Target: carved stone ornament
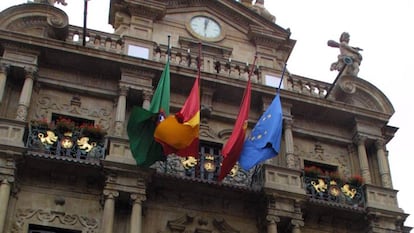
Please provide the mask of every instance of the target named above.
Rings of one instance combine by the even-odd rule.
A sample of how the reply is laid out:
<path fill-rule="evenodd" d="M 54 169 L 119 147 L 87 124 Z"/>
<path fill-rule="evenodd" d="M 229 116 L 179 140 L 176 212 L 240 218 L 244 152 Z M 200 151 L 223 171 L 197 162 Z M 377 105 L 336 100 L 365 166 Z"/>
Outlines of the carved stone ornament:
<path fill-rule="evenodd" d="M 109 131 L 110 126 L 110 122 L 112 122 L 112 109 L 106 108 L 99 108 L 99 106 L 88 106 L 82 107 L 70 104 L 71 96 L 68 95 L 68 98 L 64 100 L 60 100 L 60 98 L 54 98 L 51 96 L 39 95 L 41 96 L 37 96 L 35 104 L 35 110 L 34 114 L 33 119 L 48 119 L 51 112 L 70 115 L 74 116 L 85 117 L 89 119 L 94 119 L 104 130 Z"/>
<path fill-rule="evenodd" d="M 39 209 L 18 209 L 16 212 L 15 220 L 12 224 L 10 233 L 24 233 L 27 228 L 29 224 L 35 224 L 53 226 L 54 222 L 58 222 L 62 225 L 68 226 L 66 228 L 81 230 L 85 233 L 94 233 L 98 232 L 99 226 L 99 222 L 94 218 L 84 216 L 80 216 L 76 214 L 69 214 L 61 212 L 48 211 Z"/>
<path fill-rule="evenodd" d="M 175 233 L 182 232 L 182 233 L 186 232 L 205 233 L 237 233 L 241 232 L 234 228 L 223 219 L 219 218 L 211 218 L 203 216 L 204 217 L 198 216 L 194 216 L 190 214 L 186 214 L 174 220 L 167 221 L 167 228 L 171 231 L 161 232 L 164 233 L 170 232 Z"/>

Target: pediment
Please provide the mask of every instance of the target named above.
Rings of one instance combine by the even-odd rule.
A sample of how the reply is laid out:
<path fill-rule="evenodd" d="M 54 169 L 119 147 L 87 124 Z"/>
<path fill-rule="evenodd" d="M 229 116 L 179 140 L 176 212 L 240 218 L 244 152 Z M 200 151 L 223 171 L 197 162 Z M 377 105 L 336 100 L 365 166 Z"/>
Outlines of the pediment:
<path fill-rule="evenodd" d="M 170 0 L 160 3 L 154 0 L 145 1 L 139 0 L 111 0 L 109 23 L 113 25 L 116 33 L 157 41 L 157 43 L 166 44 L 165 39 L 167 35 L 171 35 L 171 42 L 173 47 L 181 47 L 184 51 L 196 49 L 196 42 L 202 42 L 204 46 L 208 45 L 206 51 L 203 47 L 203 52 L 211 51 L 214 56 L 221 54 L 226 59 L 231 58 L 243 62 L 251 61 L 257 51 L 272 57 L 270 62 L 272 64 L 276 51 L 280 60 L 287 60 L 295 44 L 294 40 L 290 39 L 290 31 L 275 24 L 271 15 L 262 7 L 254 6 L 248 7 L 237 1 L 219 0 Z M 202 35 L 193 30 L 190 23 L 196 17 L 206 17 L 219 25 L 220 34 L 211 37 Z M 251 54 L 245 51 L 252 51 Z"/>
<path fill-rule="evenodd" d="M 391 103 L 387 97 L 376 87 L 370 83 L 363 79 L 353 76 L 349 76 L 346 75 L 339 77 L 337 81 L 332 85 L 334 85 L 330 94 L 329 98 L 349 104 L 358 107 L 381 113 L 390 116 L 394 113 L 394 109 Z"/>
<path fill-rule="evenodd" d="M 258 7 L 253 6 L 251 7 L 247 7 L 236 1 L 226 1 L 220 0 L 216 1 L 206 0 L 174 0 L 172 1 L 167 1 L 167 13 L 165 17 L 169 15 L 179 14 L 185 16 L 185 20 L 187 20 L 193 15 L 199 15 L 201 14 L 209 16 L 223 24 L 226 28 L 231 30 L 230 33 L 237 32 L 243 34 L 251 39 L 255 39 L 260 34 L 268 34 L 265 36 L 269 39 L 285 41 L 290 37 L 290 31 L 282 28 L 276 24 L 267 15 L 259 13 Z"/>
<path fill-rule="evenodd" d="M 65 40 L 68 33 L 68 17 L 66 13 L 58 8 L 46 4 L 36 3 L 25 3 L 27 4 L 16 5 L 5 10 L 0 13 L 0 28 L 9 31 L 23 33 L 41 37 L 45 37 L 62 40 Z"/>

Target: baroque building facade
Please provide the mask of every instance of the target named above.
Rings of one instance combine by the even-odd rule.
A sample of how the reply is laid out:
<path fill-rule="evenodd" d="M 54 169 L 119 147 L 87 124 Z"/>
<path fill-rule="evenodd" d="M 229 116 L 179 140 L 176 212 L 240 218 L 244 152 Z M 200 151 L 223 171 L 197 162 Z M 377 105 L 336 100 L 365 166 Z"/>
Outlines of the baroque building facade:
<path fill-rule="evenodd" d="M 355 233 L 406 233 L 411 229 L 403 224 L 408 215 L 397 204 L 397 190 L 393 189 L 386 146 L 398 129 L 387 124 L 394 111 L 392 104 L 382 92 L 350 70 L 352 60 L 337 61 L 341 68 L 334 83 L 327 83 L 289 73 L 284 76 L 280 93 L 283 110 L 283 134 L 280 155 L 249 171 L 244 171 L 236 166 L 223 182 L 216 182 L 222 159 L 220 149 L 231 134 L 253 57 L 257 55 L 258 61 L 252 75 L 252 100 L 249 123 L 249 130 L 272 101 L 284 67 L 295 45 L 289 31 L 277 25 L 274 18 L 263 6 L 263 1 L 203 0 L 110 0 L 109 23 L 115 28 L 112 34 L 88 29 L 84 37 L 83 29 L 69 24 L 66 13 L 52 5 L 57 1 L 39 1 L 13 6 L 0 12 L 0 178 L 0 232 L 23 233 L 117 233 L 121 232 L 140 233 L 278 233 L 350 232 Z M 197 62 L 201 63 L 201 97 L 200 159 L 180 158 L 170 155 L 148 168 L 138 167 L 130 152 L 126 127 L 133 105 L 148 107 L 166 62 L 169 35 L 171 46 L 171 108 L 174 113 L 183 105 L 197 73 Z M 199 41 L 202 47 L 201 60 L 198 52 Z"/>

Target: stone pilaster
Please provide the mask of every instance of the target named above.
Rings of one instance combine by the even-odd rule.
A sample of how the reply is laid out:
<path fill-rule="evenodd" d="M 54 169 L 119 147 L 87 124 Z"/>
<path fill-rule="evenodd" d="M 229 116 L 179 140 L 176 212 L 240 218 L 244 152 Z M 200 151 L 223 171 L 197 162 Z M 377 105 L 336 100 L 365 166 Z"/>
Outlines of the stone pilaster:
<path fill-rule="evenodd" d="M 118 136 L 122 136 L 123 134 L 124 125 L 125 121 L 126 103 L 126 97 L 128 93 L 129 88 L 125 86 L 120 86 L 119 94 L 118 98 L 118 102 L 116 112 L 115 131 L 115 135 Z"/>
<path fill-rule="evenodd" d="M 102 221 L 102 233 L 113 233 L 113 229 L 115 210 L 115 198 L 119 196 L 119 191 L 109 190 L 105 189 L 103 192 L 105 200 L 104 203 L 104 207 Z"/>
<path fill-rule="evenodd" d="M 392 188 L 392 183 L 389 168 L 388 160 L 385 154 L 385 147 L 384 140 L 382 139 L 378 139 L 375 143 L 375 144 L 377 151 L 377 157 L 380 175 L 381 177 L 382 186 L 386 188 Z"/>
<path fill-rule="evenodd" d="M 279 232 L 277 230 L 277 225 L 280 221 L 280 218 L 276 216 L 272 215 L 268 215 L 266 216 L 267 226 L 267 233 L 275 233 Z"/>
<path fill-rule="evenodd" d="M 143 102 L 142 107 L 145 109 L 149 110 L 150 105 L 151 101 L 151 100 L 153 93 L 149 91 L 143 91 Z"/>
<path fill-rule="evenodd" d="M 294 154 L 294 146 L 292 129 L 293 121 L 292 119 L 287 118 L 283 120 L 284 126 L 284 135 L 285 139 L 286 155 L 286 159 L 287 167 L 290 168 L 295 169 L 297 168 L 295 155 Z"/>
<path fill-rule="evenodd" d="M 301 227 L 305 226 L 304 225 L 304 222 L 300 220 L 294 219 L 292 220 L 291 221 L 292 229 L 292 233 L 301 233 Z"/>
<path fill-rule="evenodd" d="M 7 78 L 8 69 L 8 65 L 4 64 L 0 64 L 0 103 L 2 103 L 5 90 Z"/>
<path fill-rule="evenodd" d="M 14 178 L 12 177 L 2 178 L 0 185 L 0 233 L 3 233 L 6 219 L 8 206 L 10 197 L 11 185 L 12 182 L 14 182 Z"/>
<path fill-rule="evenodd" d="M 28 67 L 26 68 L 25 69 L 25 79 L 24 84 L 22 90 L 20 94 L 19 102 L 17 110 L 17 114 L 16 119 L 18 120 L 25 121 L 27 117 L 28 108 L 29 108 L 32 95 L 34 79 L 34 74 L 36 71 L 36 69 L 32 67 Z"/>
<path fill-rule="evenodd" d="M 144 196 L 146 195 L 133 193 L 133 194 L 130 195 L 130 197 L 133 203 L 132 204 L 132 209 L 130 223 L 130 233 L 142 233 L 142 202 L 146 200 L 146 197 Z"/>
<path fill-rule="evenodd" d="M 359 135 L 357 135 L 354 139 L 355 143 L 357 144 L 358 150 L 358 155 L 360 167 L 360 171 L 365 183 L 370 184 L 371 184 L 371 177 L 369 169 L 368 159 L 367 156 L 365 143 L 366 141 L 366 137 Z"/>

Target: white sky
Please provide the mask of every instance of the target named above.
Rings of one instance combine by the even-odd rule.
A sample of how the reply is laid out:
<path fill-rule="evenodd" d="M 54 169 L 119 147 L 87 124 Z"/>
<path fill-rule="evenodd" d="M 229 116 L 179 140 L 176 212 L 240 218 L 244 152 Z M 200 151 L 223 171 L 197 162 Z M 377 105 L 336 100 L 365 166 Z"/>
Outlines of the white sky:
<path fill-rule="evenodd" d="M 318 80 L 332 83 L 337 75 L 337 71 L 329 71 L 330 64 L 336 60 L 339 50 L 325 45 L 329 39 L 338 41 L 341 33 L 345 31 L 351 33 L 350 45 L 364 49 L 361 53 L 364 58 L 360 67 L 359 77 L 368 81 L 379 88 L 390 100 L 394 107 L 396 112 L 388 124 L 400 128 L 394 138 L 387 146 L 394 188 L 399 191 L 398 195 L 399 205 L 407 213 L 414 215 L 414 188 L 409 177 L 414 165 L 413 150 L 410 149 L 410 135 L 414 130 L 414 126 L 411 122 L 414 93 L 414 8 L 414 0 L 347 0 L 290 0 L 286 1 L 278 0 L 265 0 L 265 6 L 276 18 L 276 23 L 283 28 L 290 28 L 292 33 L 291 38 L 297 41 L 288 63 L 287 69 L 292 73 Z M 112 27 L 107 25 L 108 17 L 109 0 L 90 0 L 88 4 L 88 28 L 105 31 L 112 32 Z M 68 13 L 72 25 L 83 26 L 83 0 L 67 0 L 68 6 L 64 7 L 58 6 Z M 26 0 L 0 0 L 0 11 L 12 5 L 26 2 Z M 404 225 L 414 226 L 414 217 L 410 216 Z"/>

